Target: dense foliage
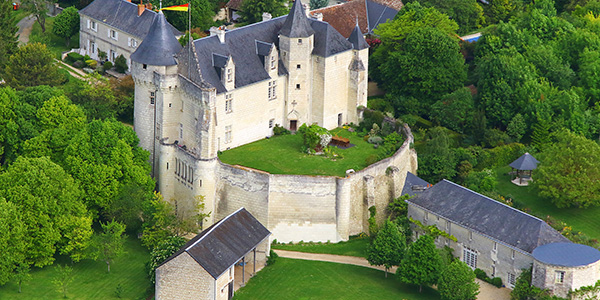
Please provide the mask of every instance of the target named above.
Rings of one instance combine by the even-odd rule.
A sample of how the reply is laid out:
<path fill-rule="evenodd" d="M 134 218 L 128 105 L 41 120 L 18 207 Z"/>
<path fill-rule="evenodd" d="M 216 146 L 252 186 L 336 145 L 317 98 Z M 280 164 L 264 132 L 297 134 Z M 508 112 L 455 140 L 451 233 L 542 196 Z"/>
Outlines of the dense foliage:
<path fill-rule="evenodd" d="M 244 23 L 254 23 L 262 21 L 262 14 L 266 12 L 271 14 L 273 18 L 287 14 L 289 11 L 284 4 L 284 0 L 246 0 L 242 2 L 242 6 L 239 13 Z"/>
<path fill-rule="evenodd" d="M 56 17 L 54 21 L 54 25 L 52 29 L 53 33 L 60 37 L 64 37 L 67 48 L 70 44 L 70 38 L 79 32 L 80 20 L 78 10 L 72 6 L 65 9 L 58 15 Z"/>
<path fill-rule="evenodd" d="M 0 4 L 0 79 L 2 76 L 2 70 L 7 62 L 8 58 L 18 49 L 17 44 L 17 37 L 16 33 L 18 29 L 15 25 L 14 20 L 11 2 L 7 1 L 2 1 Z"/>
<path fill-rule="evenodd" d="M 54 56 L 47 48 L 45 44 L 35 43 L 31 43 L 19 48 L 9 59 L 3 71 L 2 76 L 8 85 L 17 89 L 22 89 L 26 87 L 44 85 L 57 85 L 63 83 L 65 79 L 64 75 L 60 73 L 58 67 L 54 61 Z"/>
<path fill-rule="evenodd" d="M 454 260 L 444 269 L 440 275 L 437 286 L 441 296 L 442 300 L 475 300 L 479 292 L 479 284 L 475 282 L 475 275 L 469 266 L 468 266 L 463 262 L 458 260 Z"/>
<path fill-rule="evenodd" d="M 377 234 L 367 249 L 367 259 L 371 265 L 383 265 L 385 268 L 385 274 L 387 278 L 387 272 L 390 267 L 399 265 L 404 253 L 406 246 L 406 238 L 400 231 L 397 225 L 388 218 L 383 225 L 381 229 L 377 231 Z"/>
<path fill-rule="evenodd" d="M 438 251 L 435 246 L 433 238 L 428 235 L 422 235 L 419 239 L 410 245 L 397 271 L 397 276 L 402 282 L 410 284 L 419 285 L 421 291 L 423 285 L 431 285 L 437 283 L 441 271 L 443 266 L 442 260 Z"/>

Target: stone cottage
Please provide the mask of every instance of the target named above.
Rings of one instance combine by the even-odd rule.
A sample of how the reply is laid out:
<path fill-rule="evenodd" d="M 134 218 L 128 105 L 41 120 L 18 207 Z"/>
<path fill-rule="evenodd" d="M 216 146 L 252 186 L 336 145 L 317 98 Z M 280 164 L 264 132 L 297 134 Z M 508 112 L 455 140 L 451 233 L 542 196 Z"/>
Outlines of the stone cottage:
<path fill-rule="evenodd" d="M 162 263 L 156 270 L 155 298 L 159 300 L 164 299 L 232 299 L 235 290 L 244 285 L 250 277 L 265 266 L 267 255 L 270 249 L 268 239 L 270 232 L 255 218 L 246 209 L 242 208 L 212 225 L 192 239 L 173 255 Z"/>

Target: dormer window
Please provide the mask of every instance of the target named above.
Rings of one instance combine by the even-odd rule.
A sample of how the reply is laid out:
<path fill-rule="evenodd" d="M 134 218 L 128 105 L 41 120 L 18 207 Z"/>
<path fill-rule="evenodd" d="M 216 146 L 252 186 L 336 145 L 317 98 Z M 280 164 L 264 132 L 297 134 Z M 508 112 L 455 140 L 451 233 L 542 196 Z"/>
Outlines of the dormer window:
<path fill-rule="evenodd" d="M 276 65 L 276 62 L 275 57 L 276 56 L 272 55 L 270 61 L 270 65 L 271 69 L 275 69 Z"/>
<path fill-rule="evenodd" d="M 231 82 L 233 78 L 232 74 L 232 70 L 233 69 L 229 68 L 227 70 L 227 82 Z"/>
<path fill-rule="evenodd" d="M 298 39 L 298 45 L 301 45 L 302 43 L 302 39 Z"/>

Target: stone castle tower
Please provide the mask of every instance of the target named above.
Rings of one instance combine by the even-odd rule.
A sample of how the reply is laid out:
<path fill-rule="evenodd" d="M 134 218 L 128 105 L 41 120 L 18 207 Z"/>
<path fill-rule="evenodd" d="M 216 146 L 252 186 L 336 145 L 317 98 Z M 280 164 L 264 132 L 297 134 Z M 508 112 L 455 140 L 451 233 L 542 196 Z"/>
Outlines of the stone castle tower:
<path fill-rule="evenodd" d="M 181 213 L 193 211 L 192 204 L 200 196 L 204 198 L 206 212 L 212 212 L 208 224 L 242 206 L 248 207 L 252 205 L 249 195 L 265 187 L 247 178 L 243 184 L 246 194 L 236 195 L 235 204 L 233 195 L 223 192 L 230 182 L 223 172 L 224 165 L 217 158 L 217 152 L 271 136 L 275 123 L 294 131 L 303 123 L 316 123 L 331 130 L 347 122 L 359 122 L 359 106 L 366 106 L 368 57 L 368 47 L 358 27 L 347 40 L 327 23 L 307 18 L 299 0 L 293 4 L 289 15 L 228 31 L 214 27 L 209 37 L 195 40 L 183 48 L 172 33 L 162 12 L 157 14 L 147 36 L 131 57 L 131 71 L 135 83 L 134 128 L 140 139 L 140 145 L 151 153 L 152 172 L 165 199 L 174 202 Z M 264 224 L 268 224 L 267 211 L 261 213 L 248 208 Z M 255 210 L 268 210 L 268 204 L 263 208 L 257 206 Z"/>

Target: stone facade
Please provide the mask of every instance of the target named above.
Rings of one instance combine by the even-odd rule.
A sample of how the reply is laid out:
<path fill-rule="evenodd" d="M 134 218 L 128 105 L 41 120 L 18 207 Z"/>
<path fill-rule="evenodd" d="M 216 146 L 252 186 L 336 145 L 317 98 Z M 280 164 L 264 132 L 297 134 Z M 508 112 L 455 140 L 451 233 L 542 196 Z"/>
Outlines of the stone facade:
<path fill-rule="evenodd" d="M 419 207 L 409 204 L 408 211 L 408 216 L 423 223 L 425 225 L 435 225 L 440 229 L 457 238 L 457 243 L 451 240 L 443 237 L 438 237 L 435 242 L 437 247 L 441 248 L 447 246 L 453 249 L 453 255 L 457 257 L 462 261 L 467 262 L 473 269 L 478 268 L 486 272 L 489 277 L 500 277 L 505 286 L 510 288 L 514 287 L 516 279 L 520 274 L 522 269 L 527 269 L 532 265 L 533 261 L 531 254 L 515 247 L 509 245 L 478 232 L 471 230 L 452 221 L 439 216 L 431 212 L 428 212 Z M 413 227 L 417 236 L 424 233 L 417 226 Z M 471 252 L 476 255 L 476 261 L 472 260 Z"/>
<path fill-rule="evenodd" d="M 80 21 L 80 43 L 79 47 L 83 50 L 83 55 L 89 55 L 92 59 L 99 60 L 98 53 L 101 51 L 106 52 L 108 60 L 114 63 L 115 58 L 122 54 L 126 58 L 129 66 L 130 64 L 130 56 L 136 49 L 138 44 L 141 43 L 143 37 L 133 36 L 123 31 L 85 15 L 81 15 Z"/>
<path fill-rule="evenodd" d="M 215 299 L 217 292 L 216 287 L 216 283 L 219 279 L 230 276 L 228 271 L 216 280 L 207 272 L 188 254 L 184 252 L 167 263 L 156 269 L 156 284 L 155 297 L 157 300 L 164 299 Z"/>

